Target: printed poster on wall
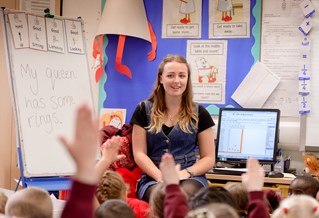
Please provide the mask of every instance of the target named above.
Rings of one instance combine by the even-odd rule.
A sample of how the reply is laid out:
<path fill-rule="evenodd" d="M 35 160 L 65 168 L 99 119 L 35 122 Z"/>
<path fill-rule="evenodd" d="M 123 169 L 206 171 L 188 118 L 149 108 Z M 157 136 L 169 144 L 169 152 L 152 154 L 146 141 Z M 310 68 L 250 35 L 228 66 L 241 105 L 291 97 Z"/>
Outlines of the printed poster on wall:
<path fill-rule="evenodd" d="M 103 128 L 104 126 L 111 125 L 117 128 L 121 129 L 121 127 L 125 124 L 126 116 L 126 109 L 118 108 L 102 108 L 100 112 L 100 128 Z"/>
<path fill-rule="evenodd" d="M 225 40 L 187 40 L 187 60 L 191 67 L 192 71 L 192 75 L 191 77 L 192 81 L 194 97 L 194 101 L 199 103 L 208 104 L 225 104 L 225 97 L 226 75 L 227 41 Z"/>
<path fill-rule="evenodd" d="M 202 0 L 163 0 L 163 3 L 162 38 L 201 38 L 202 14 Z"/>
<path fill-rule="evenodd" d="M 250 38 L 250 0 L 209 0 L 209 38 Z"/>

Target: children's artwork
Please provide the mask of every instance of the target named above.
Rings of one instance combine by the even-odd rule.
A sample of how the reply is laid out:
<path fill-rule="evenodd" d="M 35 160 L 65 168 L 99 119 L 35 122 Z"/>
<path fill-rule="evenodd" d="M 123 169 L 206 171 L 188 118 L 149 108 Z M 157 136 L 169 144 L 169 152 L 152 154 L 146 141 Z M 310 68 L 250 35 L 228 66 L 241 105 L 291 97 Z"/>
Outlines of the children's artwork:
<path fill-rule="evenodd" d="M 220 104 L 225 102 L 226 69 L 227 45 L 227 40 L 187 40 L 187 59 L 191 66 L 192 72 L 192 84 L 194 96 L 194 101 L 201 103 Z"/>
<path fill-rule="evenodd" d="M 162 33 L 162 38 L 201 38 L 201 28 L 202 6 L 202 0 L 163 0 L 163 10 Z"/>
<path fill-rule="evenodd" d="M 209 38 L 250 38 L 250 0 L 209 0 Z"/>
<path fill-rule="evenodd" d="M 126 109 L 110 108 L 104 108 L 100 110 L 100 126 L 101 128 L 108 125 L 111 125 L 115 127 L 120 129 L 124 124 L 126 119 Z"/>

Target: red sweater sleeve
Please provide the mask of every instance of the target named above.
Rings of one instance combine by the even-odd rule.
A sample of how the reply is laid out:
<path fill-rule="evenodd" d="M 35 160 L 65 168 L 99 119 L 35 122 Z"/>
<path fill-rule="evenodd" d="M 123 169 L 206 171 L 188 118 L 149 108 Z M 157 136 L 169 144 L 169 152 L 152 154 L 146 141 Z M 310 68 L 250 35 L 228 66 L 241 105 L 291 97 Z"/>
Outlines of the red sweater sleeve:
<path fill-rule="evenodd" d="M 61 218 L 79 217 L 86 218 L 92 218 L 93 216 L 94 211 L 93 204 L 93 200 L 96 187 L 95 185 L 90 185 L 81 183 L 77 181 L 73 180 L 73 182 L 69 198 L 67 201 L 65 206 L 61 215 Z"/>
<path fill-rule="evenodd" d="M 184 218 L 187 214 L 189 210 L 186 197 L 184 193 L 180 189 L 179 185 L 169 185 L 167 186 L 166 187 L 166 192 L 164 200 L 164 217 L 167 218 Z"/>
<path fill-rule="evenodd" d="M 247 211 L 248 209 L 248 218 L 269 218 L 269 211 L 268 206 L 265 201 L 264 198 L 264 192 L 262 191 L 255 191 L 247 193 L 249 194 L 249 199 L 248 206 Z"/>

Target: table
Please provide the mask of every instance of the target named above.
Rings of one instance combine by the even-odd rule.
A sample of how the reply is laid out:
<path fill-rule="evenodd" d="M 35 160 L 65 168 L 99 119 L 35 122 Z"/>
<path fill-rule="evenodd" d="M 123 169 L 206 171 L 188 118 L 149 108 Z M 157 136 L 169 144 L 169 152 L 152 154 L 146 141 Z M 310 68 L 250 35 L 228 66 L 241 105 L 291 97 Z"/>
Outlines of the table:
<path fill-rule="evenodd" d="M 286 197 L 288 196 L 288 192 L 289 186 L 291 182 L 294 178 L 273 178 L 265 177 L 264 184 L 264 189 L 268 189 L 273 190 L 280 194 L 281 194 L 282 197 Z M 207 179 L 212 186 L 224 186 L 228 183 L 241 182 L 241 176 L 233 175 L 229 175 L 217 174 L 207 173 L 206 176 Z"/>

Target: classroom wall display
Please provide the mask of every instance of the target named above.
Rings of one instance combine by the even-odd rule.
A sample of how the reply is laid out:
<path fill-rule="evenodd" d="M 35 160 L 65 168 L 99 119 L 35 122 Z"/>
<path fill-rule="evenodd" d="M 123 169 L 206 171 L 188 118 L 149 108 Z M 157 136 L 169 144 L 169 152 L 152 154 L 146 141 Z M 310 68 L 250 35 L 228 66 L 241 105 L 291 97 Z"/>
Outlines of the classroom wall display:
<path fill-rule="evenodd" d="M 84 31 L 82 21 L 78 19 L 69 19 L 61 17 L 48 18 L 38 15 L 5 9 L 1 14 L 0 19 L 5 26 L 8 49 L 8 56 L 10 64 L 10 77 L 12 85 L 13 106 L 16 120 L 18 141 L 21 151 L 23 161 L 24 177 L 37 177 L 71 175 L 75 172 L 75 167 L 72 159 L 62 144 L 58 141 L 58 136 L 63 134 L 70 139 L 74 132 L 75 110 L 79 104 L 85 103 L 93 108 L 93 100 L 87 59 L 84 42 Z"/>
<path fill-rule="evenodd" d="M 157 40 L 156 58 L 150 62 L 147 55 L 150 50 L 152 45 L 144 40 L 133 37 L 126 37 L 125 46 L 122 59 L 122 64 L 129 66 L 132 72 L 132 79 L 118 72 L 115 67 L 116 53 L 119 35 L 108 34 L 104 36 L 103 50 L 104 62 L 104 73 L 99 83 L 99 108 L 126 108 L 127 112 L 126 124 L 129 122 L 136 106 L 141 101 L 149 96 L 151 92 L 156 78 L 158 65 L 167 54 L 180 54 L 186 57 L 188 53 L 188 44 L 195 40 L 199 41 L 201 46 L 209 46 L 212 48 L 206 49 L 199 49 L 203 52 L 209 51 L 201 55 L 206 59 L 208 56 L 207 62 L 212 68 L 210 74 L 214 75 L 218 75 L 217 80 L 208 76 L 201 78 L 197 77 L 198 86 L 204 87 L 205 83 L 210 86 L 214 86 L 219 98 L 212 98 L 207 102 L 204 100 L 200 102 L 212 115 L 217 115 L 219 107 L 240 107 L 231 97 L 231 96 L 247 74 L 254 63 L 259 60 L 260 46 L 260 28 L 261 0 L 253 0 L 249 1 L 245 0 L 234 1 L 235 8 L 224 13 L 224 20 L 221 11 L 211 9 L 217 5 L 217 0 L 192 0 L 192 5 L 196 7 L 199 5 L 202 8 L 195 8 L 194 12 L 187 13 L 182 8 L 181 1 L 161 0 L 157 1 L 144 1 L 147 18 L 153 27 Z M 216 20 L 214 24 L 217 28 L 219 22 L 223 27 L 223 31 L 227 33 L 227 37 L 221 37 L 215 38 L 212 45 L 204 40 L 213 40 L 209 33 L 209 20 L 210 13 L 215 13 Z M 213 47 L 218 44 L 219 38 L 228 49 L 219 49 L 217 53 Z M 243 34 L 237 34 L 243 31 L 241 28 L 246 26 L 249 30 Z M 222 67 L 216 67 L 215 63 L 223 63 Z M 197 68 L 196 62 L 190 64 L 193 68 Z M 176 13 L 170 15 L 164 13 Z M 222 61 L 222 55 L 226 61 Z M 214 58 L 220 58 L 221 62 Z M 235 26 L 239 21 L 240 25 Z M 227 30 L 227 27 L 234 27 Z M 227 43 L 222 40 L 227 39 Z M 246 19 L 250 21 L 245 23 Z M 200 43 L 201 40 L 206 43 Z M 231 31 L 235 31 L 232 35 Z"/>
<path fill-rule="evenodd" d="M 311 17 L 313 21 L 313 26 L 309 34 L 310 41 L 311 45 L 311 69 L 310 88 L 311 92 L 310 97 L 311 110 L 309 114 L 305 115 L 306 117 L 306 129 L 304 130 L 306 134 L 306 140 L 305 145 L 315 147 L 319 147 L 319 139 L 318 135 L 319 129 L 319 103 L 318 105 L 319 99 L 319 63 L 317 59 L 319 52 L 319 11 L 318 13 L 319 5 L 319 1 L 312 1 L 316 11 Z"/>

